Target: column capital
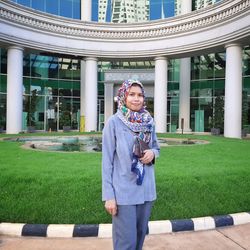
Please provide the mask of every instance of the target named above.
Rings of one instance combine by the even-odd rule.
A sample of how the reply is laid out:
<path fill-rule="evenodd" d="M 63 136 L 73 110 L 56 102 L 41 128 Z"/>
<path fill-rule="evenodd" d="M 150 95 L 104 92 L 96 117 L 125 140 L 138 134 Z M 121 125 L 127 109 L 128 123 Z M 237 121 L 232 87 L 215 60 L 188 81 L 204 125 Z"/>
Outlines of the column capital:
<path fill-rule="evenodd" d="M 113 82 L 110 81 L 106 81 L 108 82 L 104 82 L 104 85 L 114 86 L 116 84 L 112 81 Z"/>
<path fill-rule="evenodd" d="M 9 46 L 7 49 L 14 49 L 22 51 L 24 51 L 24 48 L 14 45 Z"/>
<path fill-rule="evenodd" d="M 156 57 L 155 56 L 154 61 L 161 60 L 167 60 L 168 58 L 164 56 L 158 56 L 160 57 Z"/>
<path fill-rule="evenodd" d="M 229 43 L 224 46 L 225 48 L 226 49 L 230 47 L 241 47 L 242 49 L 242 45 L 238 43 Z"/>
<path fill-rule="evenodd" d="M 98 61 L 98 58 L 94 57 L 85 57 L 84 60 L 87 61 Z"/>

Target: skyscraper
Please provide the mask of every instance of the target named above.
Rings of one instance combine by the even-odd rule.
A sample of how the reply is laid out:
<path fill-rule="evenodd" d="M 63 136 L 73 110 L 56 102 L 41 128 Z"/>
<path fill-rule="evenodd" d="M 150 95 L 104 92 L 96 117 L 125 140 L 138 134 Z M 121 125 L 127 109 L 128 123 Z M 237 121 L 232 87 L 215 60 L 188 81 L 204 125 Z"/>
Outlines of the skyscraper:
<path fill-rule="evenodd" d="M 195 10 L 204 8 L 215 3 L 221 1 L 219 0 L 197 0 L 194 2 L 194 6 Z M 184 0 L 176 0 L 175 3 L 175 14 L 177 15 L 181 14 L 181 9 L 182 1 Z"/>
<path fill-rule="evenodd" d="M 215 3 L 216 2 L 218 2 L 218 0 L 196 0 L 195 5 L 195 9 L 199 9 L 209 6 L 207 5 L 211 5 Z"/>
<path fill-rule="evenodd" d="M 109 10 L 111 10 L 111 19 L 110 21 L 114 23 L 129 23 L 140 22 L 149 20 L 149 11 L 150 1 L 148 0 L 99 0 L 98 15 L 98 21 L 101 22 L 106 22 L 108 18 L 109 14 Z"/>

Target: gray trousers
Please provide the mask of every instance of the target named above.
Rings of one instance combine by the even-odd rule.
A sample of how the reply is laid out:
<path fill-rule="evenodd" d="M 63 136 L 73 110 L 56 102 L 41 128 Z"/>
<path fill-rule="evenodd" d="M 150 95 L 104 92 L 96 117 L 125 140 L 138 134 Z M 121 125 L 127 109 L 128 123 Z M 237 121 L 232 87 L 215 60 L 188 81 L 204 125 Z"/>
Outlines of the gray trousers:
<path fill-rule="evenodd" d="M 113 244 L 114 250 L 141 250 L 142 248 L 146 233 L 147 233 L 149 219 L 153 202 L 145 202 L 144 204 L 134 205 L 118 205 L 118 211 L 117 215 L 112 217 L 112 224 Z"/>

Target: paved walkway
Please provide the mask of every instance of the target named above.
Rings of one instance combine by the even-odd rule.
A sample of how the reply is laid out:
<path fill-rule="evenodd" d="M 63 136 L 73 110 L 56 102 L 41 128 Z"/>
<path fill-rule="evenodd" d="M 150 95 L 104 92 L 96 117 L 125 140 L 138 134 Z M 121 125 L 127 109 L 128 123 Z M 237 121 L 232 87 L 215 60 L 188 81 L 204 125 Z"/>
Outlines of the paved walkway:
<path fill-rule="evenodd" d="M 146 238 L 143 250 L 198 250 L 235 250 L 250 249 L 250 223 L 238 226 L 230 226 L 222 228 L 217 228 L 212 230 L 193 232 L 183 232 L 155 235 L 148 235 Z M 20 237 L 0 236 L 0 249 L 3 250 L 112 250 L 112 242 L 110 238 L 104 238 L 102 239 L 94 237 L 78 238 L 55 238 L 33 237 Z"/>

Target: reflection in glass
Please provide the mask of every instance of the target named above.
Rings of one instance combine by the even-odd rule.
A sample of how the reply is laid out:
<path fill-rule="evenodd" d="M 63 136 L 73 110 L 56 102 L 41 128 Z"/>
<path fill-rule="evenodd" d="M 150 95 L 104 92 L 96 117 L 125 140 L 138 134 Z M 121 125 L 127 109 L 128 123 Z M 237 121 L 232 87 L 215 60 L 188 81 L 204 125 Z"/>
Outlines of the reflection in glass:
<path fill-rule="evenodd" d="M 3 74 L 1 74 L 0 77 L 0 92 L 5 93 L 7 92 L 7 75 Z"/>
<path fill-rule="evenodd" d="M 0 50 L 0 73 L 7 74 L 7 50 L 2 48 Z"/>
<path fill-rule="evenodd" d="M 45 106 L 46 113 L 45 111 L 46 119 L 46 130 L 49 131 L 57 131 L 58 129 L 57 125 L 58 123 L 58 106 L 59 102 L 58 101 L 58 97 L 54 97 L 51 95 L 50 95 L 46 97 Z"/>
<path fill-rule="evenodd" d="M 225 76 L 225 70 L 226 64 L 225 53 L 215 53 L 215 62 L 214 60 L 215 75 L 214 73 L 215 78 L 224 78 Z"/>

